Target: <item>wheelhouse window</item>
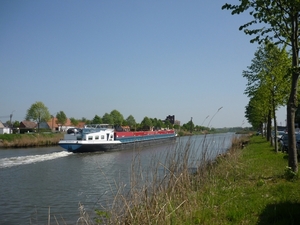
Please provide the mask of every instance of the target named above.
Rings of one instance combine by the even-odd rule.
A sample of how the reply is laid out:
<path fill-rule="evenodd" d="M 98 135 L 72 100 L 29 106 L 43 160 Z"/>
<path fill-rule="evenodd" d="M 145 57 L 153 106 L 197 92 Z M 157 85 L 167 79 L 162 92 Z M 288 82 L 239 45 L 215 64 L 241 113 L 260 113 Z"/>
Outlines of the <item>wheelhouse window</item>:
<path fill-rule="evenodd" d="M 104 135 L 101 135 L 101 139 L 104 139 Z"/>
<path fill-rule="evenodd" d="M 93 136 L 88 136 L 88 140 L 93 140 Z"/>
<path fill-rule="evenodd" d="M 99 136 L 95 136 L 95 140 L 99 140 Z"/>

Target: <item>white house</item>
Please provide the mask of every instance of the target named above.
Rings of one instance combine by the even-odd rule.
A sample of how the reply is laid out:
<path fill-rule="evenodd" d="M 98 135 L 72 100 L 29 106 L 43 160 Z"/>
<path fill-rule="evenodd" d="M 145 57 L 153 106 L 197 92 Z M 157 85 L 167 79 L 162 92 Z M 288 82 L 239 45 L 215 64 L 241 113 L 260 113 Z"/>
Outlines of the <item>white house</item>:
<path fill-rule="evenodd" d="M 0 134 L 10 134 L 11 133 L 11 129 L 10 128 L 6 126 L 0 121 Z"/>

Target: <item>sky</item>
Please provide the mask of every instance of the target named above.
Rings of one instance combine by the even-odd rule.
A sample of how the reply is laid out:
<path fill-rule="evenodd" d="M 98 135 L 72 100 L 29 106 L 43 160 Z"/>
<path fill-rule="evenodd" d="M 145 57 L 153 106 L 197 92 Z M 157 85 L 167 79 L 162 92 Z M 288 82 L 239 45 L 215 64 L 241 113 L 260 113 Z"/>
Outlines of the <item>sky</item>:
<path fill-rule="evenodd" d="M 224 3 L 238 4 L 238 0 L 191 1 L 167 0 L 162 1 L 114 0 L 109 1 L 99 0 L 82 1 L 76 0 L 27 1 L 19 0 L 0 0 L 0 75 L 1 81 L 0 96 L 0 121 L 7 122 L 11 113 L 13 121 L 24 121 L 28 109 L 37 101 L 42 101 L 52 115 L 62 110 L 68 117 L 93 119 L 95 115 L 101 116 L 116 109 L 126 118 L 131 114 L 139 124 L 144 117 L 164 119 L 169 115 L 175 115 L 175 119 L 180 121 L 181 125 L 188 122 L 192 119 L 194 124 L 216 128 L 250 126 L 245 116 L 245 107 L 250 100 L 244 93 L 248 81 L 241 74 L 250 65 L 258 45 L 249 43 L 251 38 L 238 29 L 240 25 L 250 21 L 251 17 L 247 14 L 233 15 L 227 10 L 220 10 Z M 286 107 L 278 109 L 278 125 L 285 125 Z"/>

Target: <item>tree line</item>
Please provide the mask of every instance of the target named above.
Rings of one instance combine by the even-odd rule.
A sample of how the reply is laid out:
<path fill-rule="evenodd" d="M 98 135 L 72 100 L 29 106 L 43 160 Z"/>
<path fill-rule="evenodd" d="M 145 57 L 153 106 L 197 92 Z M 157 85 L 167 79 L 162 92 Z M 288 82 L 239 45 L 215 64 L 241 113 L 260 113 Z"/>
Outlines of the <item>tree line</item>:
<path fill-rule="evenodd" d="M 295 134 L 295 124 L 296 114 L 298 107 L 298 97 L 299 93 L 298 82 L 300 73 L 299 60 L 299 39 L 300 1 L 290 0 L 243 0 L 236 4 L 223 4 L 222 9 L 230 10 L 232 15 L 237 15 L 243 13 L 249 13 L 251 20 L 238 28 L 246 34 L 254 37 L 249 41 L 252 43 L 258 43 L 260 46 L 247 70 L 243 72 L 243 76 L 249 80 L 245 92 L 250 99 L 246 109 L 246 116 L 248 120 L 254 127 L 261 128 L 263 123 L 267 123 L 267 138 L 270 138 L 271 132 L 271 122 L 273 118 L 275 131 L 277 130 L 276 113 L 276 109 L 281 106 L 286 106 L 287 110 L 287 129 L 289 134 Z M 289 148 L 288 153 L 288 166 L 294 173 L 298 173 L 298 162 L 295 135 L 288 135 Z M 275 141 L 275 148 L 277 152 L 277 141 Z"/>
<path fill-rule="evenodd" d="M 146 130 L 151 128 L 158 129 L 164 128 L 173 129 L 197 132 L 210 131 L 215 129 L 203 126 L 195 125 L 191 120 L 181 126 L 178 124 L 172 124 L 168 119 L 162 120 L 163 119 L 152 118 L 145 116 L 141 122 L 137 123 L 133 115 L 129 115 L 126 119 L 118 110 L 114 109 L 109 113 L 105 113 L 102 117 L 96 114 L 93 119 L 88 119 L 84 117 L 80 119 L 75 119 L 74 117 L 70 117 L 71 124 L 75 127 L 79 125 L 80 122 L 84 122 L 86 124 L 110 124 L 116 126 L 129 126 L 131 130 Z M 33 103 L 27 111 L 25 118 L 27 120 L 36 122 L 38 126 L 38 132 L 39 130 L 41 122 L 47 122 L 55 117 L 57 125 L 64 126 L 67 122 L 68 118 L 64 111 L 60 111 L 55 114 L 57 115 L 51 115 L 48 109 L 43 102 L 39 101 Z M 13 122 L 13 127 L 19 127 L 20 122 L 18 121 Z"/>

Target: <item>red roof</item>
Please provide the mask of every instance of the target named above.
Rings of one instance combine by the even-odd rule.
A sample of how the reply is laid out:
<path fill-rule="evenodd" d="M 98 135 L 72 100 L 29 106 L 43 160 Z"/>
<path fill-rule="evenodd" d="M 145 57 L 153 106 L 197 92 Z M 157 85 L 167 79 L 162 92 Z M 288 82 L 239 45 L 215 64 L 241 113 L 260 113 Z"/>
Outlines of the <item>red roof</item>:
<path fill-rule="evenodd" d="M 57 120 L 57 118 L 51 118 L 47 123 L 48 125 L 51 129 L 56 128 L 59 126 L 63 125 L 61 124 L 59 124 Z M 71 127 L 75 127 L 72 123 L 71 124 L 71 120 L 67 118 L 67 120 L 65 124 L 63 126 Z M 77 126 L 76 127 L 81 128 L 83 128 L 85 124 L 84 122 L 79 122 Z"/>

